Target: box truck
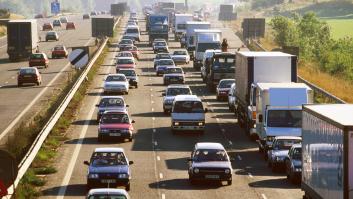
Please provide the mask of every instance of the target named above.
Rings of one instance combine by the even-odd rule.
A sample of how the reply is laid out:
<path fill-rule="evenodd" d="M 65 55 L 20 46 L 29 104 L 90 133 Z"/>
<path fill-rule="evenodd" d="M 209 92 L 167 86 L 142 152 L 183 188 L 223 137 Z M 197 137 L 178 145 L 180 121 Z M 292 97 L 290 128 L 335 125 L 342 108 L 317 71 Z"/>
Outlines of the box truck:
<path fill-rule="evenodd" d="M 149 39 L 149 43 L 152 44 L 153 40 L 158 38 L 163 39 L 165 39 L 167 43 L 168 42 L 169 24 L 168 20 L 168 16 L 164 15 L 151 15 L 148 17 L 148 21 Z"/>
<path fill-rule="evenodd" d="M 256 99 L 255 90 L 254 88 L 256 83 L 282 83 L 297 82 L 297 57 L 292 55 L 280 52 L 262 52 L 242 51 L 237 53 L 236 54 L 236 65 L 235 69 L 236 89 L 235 94 L 236 98 L 235 109 L 239 125 L 245 129 L 246 133 L 250 135 L 250 130 L 255 128 L 256 114 L 256 110 L 254 110 Z"/>
<path fill-rule="evenodd" d="M 222 31 L 218 29 L 196 29 L 194 30 L 195 34 L 195 41 L 196 41 L 195 45 L 195 49 L 193 67 L 197 70 L 199 70 L 202 64 L 203 57 L 206 50 L 211 49 L 220 49 L 221 43 Z"/>
<path fill-rule="evenodd" d="M 114 35 L 114 29 L 115 21 L 114 17 L 110 16 L 105 16 L 107 17 L 92 17 L 91 20 L 91 27 L 92 37 L 104 37 L 102 36 L 113 37 Z"/>
<path fill-rule="evenodd" d="M 304 83 L 257 83 L 254 88 L 255 90 L 255 108 L 251 108 L 256 111 L 256 135 L 251 135 L 258 137 L 259 151 L 267 153 L 268 147 L 272 145 L 272 142 L 276 136 L 301 136 L 302 112 L 302 104 L 313 104 L 313 90 Z"/>
<path fill-rule="evenodd" d="M 215 89 L 221 79 L 234 79 L 234 74 L 236 65 L 235 64 L 235 55 L 234 53 L 226 52 L 215 52 L 212 57 L 212 58 L 207 61 L 205 71 L 206 69 L 206 84 L 209 90 L 212 91 Z"/>
<path fill-rule="evenodd" d="M 7 24 L 7 51 L 10 61 L 16 61 L 20 59 L 27 59 L 37 49 L 39 40 L 37 24 L 37 20 L 10 20 Z"/>
<path fill-rule="evenodd" d="M 193 16 L 190 14 L 175 14 L 175 22 L 174 26 L 175 30 L 174 32 L 175 36 L 175 40 L 178 41 L 183 34 L 186 33 L 186 23 L 187 21 L 191 21 L 193 20 Z"/>
<path fill-rule="evenodd" d="M 186 23 L 186 47 L 192 59 L 193 59 L 194 55 L 193 56 L 193 52 L 195 49 L 195 34 L 194 30 L 197 29 L 210 29 L 210 22 L 189 21 L 188 21 Z"/>
<path fill-rule="evenodd" d="M 353 198 L 353 122 L 352 118 L 353 114 L 353 104 L 324 104 L 320 105 L 303 105 L 302 146 L 302 170 L 301 187 L 305 194 L 303 198 L 310 199 L 349 199 Z"/>

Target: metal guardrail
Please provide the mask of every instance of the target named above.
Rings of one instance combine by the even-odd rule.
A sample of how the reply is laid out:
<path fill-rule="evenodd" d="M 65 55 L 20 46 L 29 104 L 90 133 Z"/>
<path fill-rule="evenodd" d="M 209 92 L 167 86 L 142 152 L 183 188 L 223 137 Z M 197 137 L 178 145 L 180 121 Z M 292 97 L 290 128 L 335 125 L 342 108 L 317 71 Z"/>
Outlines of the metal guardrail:
<path fill-rule="evenodd" d="M 73 86 L 59 106 L 58 108 L 50 118 L 44 127 L 37 136 L 30 148 L 18 166 L 18 174 L 12 186 L 8 190 L 9 195 L 13 195 L 15 189 L 22 178 L 30 166 L 47 137 L 63 113 L 67 107 L 82 83 L 86 78 L 87 75 L 107 44 L 108 39 L 105 39 L 93 58 L 90 61 Z M 114 28 L 118 24 L 121 18 L 117 18 Z"/>
<path fill-rule="evenodd" d="M 298 77 L 298 81 L 307 84 L 314 92 L 315 93 L 324 96 L 324 97 L 329 99 L 329 101 L 331 101 L 335 103 L 343 104 L 348 103 L 343 100 L 332 94 L 320 87 L 310 82 L 299 76 Z M 258 48 L 264 51 L 267 51 L 263 46 L 256 41 L 254 40 L 250 41 Z"/>

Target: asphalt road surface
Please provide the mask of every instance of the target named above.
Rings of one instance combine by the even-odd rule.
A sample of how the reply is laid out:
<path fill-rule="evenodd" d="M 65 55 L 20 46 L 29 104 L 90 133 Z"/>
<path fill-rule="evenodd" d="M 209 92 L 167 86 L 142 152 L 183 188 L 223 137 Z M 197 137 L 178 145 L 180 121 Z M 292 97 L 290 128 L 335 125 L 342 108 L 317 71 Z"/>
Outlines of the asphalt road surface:
<path fill-rule="evenodd" d="M 190 85 L 193 92 L 203 99 L 204 106 L 211 110 L 206 117 L 206 130 L 204 135 L 193 135 L 188 133 L 173 135 L 170 130 L 170 117 L 163 113 L 161 92 L 166 88 L 162 83 L 162 77 L 155 77 L 152 60 L 155 56 L 151 48 L 147 44 L 147 35 L 143 34 L 141 42 L 137 44 L 140 50 L 141 54 L 137 69 L 140 76 L 139 88 L 130 90 L 129 94 L 124 96 L 126 102 L 130 105 L 129 110 L 132 119 L 136 121 L 133 141 L 124 143 L 114 142 L 98 143 L 97 138 L 96 105 L 102 93 L 103 79 L 106 75 L 115 71 L 114 62 L 114 57 L 117 52 L 116 48 L 111 48 L 106 60 L 82 104 L 77 120 L 73 122 L 69 132 L 70 138 L 60 150 L 60 155 L 55 162 L 59 172 L 47 177 L 48 183 L 44 188 L 42 198 L 83 198 L 87 192 L 86 185 L 87 166 L 82 163 L 89 158 L 96 147 L 124 147 L 128 157 L 135 164 L 131 165 L 132 173 L 131 190 L 129 194 L 134 198 L 170 198 L 177 199 L 198 198 L 202 199 L 227 198 L 242 198 L 246 199 L 257 198 L 284 198 L 289 199 L 302 198 L 302 193 L 298 185 L 293 185 L 289 183 L 283 173 L 272 173 L 263 158 L 257 151 L 256 144 L 249 139 L 239 127 L 233 113 L 229 111 L 226 103 L 216 101 L 215 94 L 208 91 L 200 77 L 200 73 L 192 70 L 192 63 L 182 66 L 186 72 L 186 84 Z M 232 186 L 228 186 L 217 184 L 209 184 L 191 185 L 188 180 L 186 157 L 188 159 L 195 142 L 220 142 L 225 146 L 228 152 L 235 160 L 232 164 L 234 169 Z M 230 46 L 239 47 L 241 42 L 230 29 L 224 29 L 223 36 L 228 38 Z M 171 50 L 180 48 L 179 44 L 174 42 L 172 37 L 169 43 Z M 140 26 L 143 31 L 146 23 L 140 22 Z"/>
<path fill-rule="evenodd" d="M 67 59 L 51 59 L 51 49 L 58 44 L 63 44 L 71 51 L 70 47 L 81 46 L 94 45 L 94 40 L 91 36 L 91 24 L 90 20 L 83 20 L 81 15 L 70 15 L 68 17 L 69 21 L 73 21 L 76 26 L 76 30 L 65 30 L 65 25 L 60 28 L 55 28 L 59 35 L 59 41 L 49 41 L 47 42 L 43 41 L 39 43 L 39 48 L 41 52 L 45 52 L 50 59 L 49 67 L 46 69 L 40 69 L 42 76 L 42 84 L 39 86 L 29 86 L 17 87 L 17 72 L 20 67 L 28 66 L 28 61 L 10 63 L 6 51 L 7 51 L 6 38 L 7 37 L 0 39 L 0 122 L 0 143 L 5 136 L 10 132 L 13 126 L 24 120 L 28 116 L 32 115 L 36 109 L 42 105 L 42 101 L 54 93 L 58 93 L 57 91 L 59 86 L 66 83 L 68 78 L 67 72 L 72 69 Z M 46 19 L 39 19 L 38 22 L 39 36 L 44 40 L 46 32 L 41 30 L 43 23 L 48 22 L 52 22 L 52 18 Z"/>

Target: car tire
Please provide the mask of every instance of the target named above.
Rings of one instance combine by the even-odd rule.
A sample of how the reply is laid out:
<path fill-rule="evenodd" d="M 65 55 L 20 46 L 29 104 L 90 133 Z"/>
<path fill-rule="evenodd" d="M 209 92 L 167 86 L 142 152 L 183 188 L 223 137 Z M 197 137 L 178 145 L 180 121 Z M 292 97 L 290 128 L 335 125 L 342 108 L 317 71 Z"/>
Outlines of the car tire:
<path fill-rule="evenodd" d="M 163 109 L 164 114 L 166 114 L 167 116 L 168 112 L 166 109 L 165 109 Z"/>
<path fill-rule="evenodd" d="M 136 90 L 138 87 L 137 83 L 135 86 Z"/>
<path fill-rule="evenodd" d="M 131 138 L 133 137 L 129 138 L 129 142 L 132 142 L 133 138 Z"/>
<path fill-rule="evenodd" d="M 232 180 L 228 180 L 227 183 L 228 186 L 232 185 Z"/>
<path fill-rule="evenodd" d="M 220 101 L 220 97 L 218 96 L 216 96 L 216 100 L 219 101 Z"/>
<path fill-rule="evenodd" d="M 38 82 L 36 83 L 38 87 L 41 83 L 39 82 Z"/>
<path fill-rule="evenodd" d="M 130 183 L 127 185 L 126 185 L 125 189 L 126 191 L 130 191 L 131 187 L 130 188 Z"/>
<path fill-rule="evenodd" d="M 189 177 L 189 181 L 191 185 L 195 185 L 196 183 L 196 181 L 191 177 Z"/>

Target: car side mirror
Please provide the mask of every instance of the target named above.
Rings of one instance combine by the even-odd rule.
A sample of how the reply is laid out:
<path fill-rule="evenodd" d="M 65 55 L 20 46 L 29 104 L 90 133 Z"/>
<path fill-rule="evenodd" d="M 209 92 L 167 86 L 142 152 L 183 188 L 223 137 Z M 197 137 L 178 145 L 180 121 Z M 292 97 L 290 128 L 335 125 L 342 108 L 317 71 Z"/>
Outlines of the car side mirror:
<path fill-rule="evenodd" d="M 208 111 L 207 107 L 206 109 L 205 107 L 204 112 L 207 113 Z"/>
<path fill-rule="evenodd" d="M 133 161 L 129 161 L 129 165 L 131 165 L 135 163 Z"/>
<path fill-rule="evenodd" d="M 135 123 L 135 120 L 132 120 L 131 123 Z"/>
<path fill-rule="evenodd" d="M 126 105 L 126 107 L 129 107 L 129 105 Z"/>
<path fill-rule="evenodd" d="M 84 164 L 89 166 L 90 165 L 88 161 L 84 161 Z"/>
<path fill-rule="evenodd" d="M 166 93 L 162 93 L 162 96 L 166 96 Z"/>
<path fill-rule="evenodd" d="M 263 115 L 261 114 L 259 114 L 259 122 L 262 123 L 263 121 Z"/>

